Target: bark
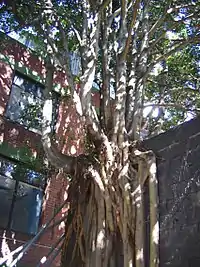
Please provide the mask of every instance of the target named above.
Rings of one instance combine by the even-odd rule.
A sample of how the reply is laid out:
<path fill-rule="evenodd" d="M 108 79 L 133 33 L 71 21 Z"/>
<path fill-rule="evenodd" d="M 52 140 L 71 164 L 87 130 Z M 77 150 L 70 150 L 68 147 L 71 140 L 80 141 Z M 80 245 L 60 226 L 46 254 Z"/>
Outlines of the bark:
<path fill-rule="evenodd" d="M 110 125 L 108 125 L 110 121 L 111 113 L 110 86 L 110 78 L 109 59 L 111 56 L 109 52 L 108 42 L 109 30 L 107 17 L 110 12 L 110 7 L 107 13 L 105 10 L 103 14 L 102 13 L 103 18 L 102 20 L 101 35 L 102 59 L 102 85 L 100 91 L 100 110 L 101 114 L 100 115 L 101 123 L 102 127 L 105 131 L 107 134 L 109 131 Z"/>
<path fill-rule="evenodd" d="M 129 48 L 136 44 L 130 42 L 133 29 L 137 30 L 139 26 L 136 22 L 140 1 L 134 1 L 130 27 L 127 29 L 128 1 L 123 0 L 120 11 L 121 17 L 118 31 L 114 38 L 119 43 L 116 53 L 115 79 L 116 83 L 115 111 L 113 115 L 113 130 L 111 139 L 107 134 L 108 121 L 109 80 L 106 65 L 109 61 L 107 43 L 109 35 L 110 22 L 104 18 L 104 25 L 102 39 L 104 44 L 102 73 L 104 77 L 102 94 L 103 98 L 103 120 L 105 127 L 101 127 L 97 116 L 91 104 L 91 91 L 96 69 L 100 24 L 103 14 L 101 9 L 103 4 L 99 6 L 99 12 L 94 12 L 87 2 L 83 2 L 84 15 L 82 35 L 78 35 L 84 57 L 82 68 L 82 75 L 80 79 L 80 97 L 76 91 L 75 84 L 71 75 L 67 58 L 64 58 L 65 63 L 63 67 L 68 75 L 72 98 L 76 104 L 76 109 L 83 120 L 95 150 L 89 155 L 82 155 L 75 157 L 64 155 L 57 150 L 51 139 L 51 123 L 52 103 L 51 96 L 53 76 L 53 66 L 47 59 L 46 92 L 46 98 L 43 113 L 43 146 L 48 159 L 55 167 L 60 168 L 65 172 L 73 177 L 70 183 L 68 198 L 70 209 L 66 222 L 65 238 L 62 253 L 62 266 L 105 267 L 113 267 L 119 265 L 119 258 L 115 256 L 120 251 L 123 255 L 123 263 L 120 263 L 125 267 L 144 267 L 144 242 L 143 185 L 148 176 L 151 177 L 149 161 L 149 154 L 138 150 L 136 144 L 132 144 L 128 141 L 126 133 L 125 113 L 127 77 L 127 63 L 126 58 L 129 52 Z M 133 119 L 130 124 L 130 130 L 134 132 L 133 136 L 136 140 L 137 127 L 140 123 L 145 80 L 144 75 L 146 70 L 148 38 L 148 18 L 147 13 L 148 7 L 145 0 L 143 14 L 145 18 L 143 23 L 144 35 L 141 43 L 140 52 L 135 54 L 132 76 L 134 83 L 129 95 L 129 101 L 134 93 L 133 109 L 128 113 L 128 117 Z M 158 258 L 156 245 L 154 241 L 156 209 L 155 204 L 156 199 L 151 195 L 152 227 L 152 234 L 151 265 Z M 61 34 L 66 56 L 68 53 L 68 43 L 62 26 L 59 22 L 58 27 Z M 121 243 L 116 246 L 116 237 Z M 141 65 L 138 72 L 137 64 Z M 137 117 L 138 110 L 140 114 Z"/>
<path fill-rule="evenodd" d="M 121 4 L 121 17 L 119 31 L 118 44 L 117 53 L 116 64 L 117 62 L 116 71 L 116 94 L 114 106 L 115 108 L 115 112 L 113 116 L 113 131 L 112 140 L 114 144 L 118 145 L 120 149 L 122 149 L 124 141 L 126 140 L 124 139 L 125 133 L 125 113 L 126 91 L 126 71 L 127 67 L 126 60 L 124 60 L 124 52 L 126 48 L 126 40 L 128 40 L 124 37 L 128 34 L 127 24 L 126 26 L 127 12 L 127 1 L 123 0 Z"/>
<path fill-rule="evenodd" d="M 149 162 L 149 185 L 150 205 L 150 267 L 158 267 L 159 265 L 159 259 L 158 255 L 159 245 L 159 227 L 158 206 L 158 182 L 156 178 L 156 161 L 155 156 L 152 156 Z"/>
<path fill-rule="evenodd" d="M 144 182 L 143 181 L 147 179 L 147 171 L 148 169 L 145 163 L 146 162 L 141 161 L 140 163 L 139 161 L 138 172 L 138 176 L 139 178 L 137 190 L 138 190 L 136 208 L 137 208 L 136 225 L 136 238 L 135 242 L 136 248 L 135 246 L 136 254 L 136 267 L 144 267 L 145 262 L 144 247 L 144 209 L 143 204 L 144 206 L 143 186 Z"/>
<path fill-rule="evenodd" d="M 73 176 L 69 189 L 68 199 L 70 208 L 66 223 L 66 230 L 62 253 L 62 267 L 66 266 L 101 267 L 117 266 L 120 258 L 116 257 L 117 250 L 123 252 L 123 266 L 130 267 L 134 265 L 140 267 L 144 266 L 144 241 L 143 188 L 144 182 L 149 175 L 150 182 L 151 242 L 151 250 L 150 263 L 151 267 L 156 267 L 158 263 L 158 235 L 157 204 L 155 166 L 155 160 L 153 155 L 146 152 L 140 152 L 137 148 L 137 143 L 133 144 L 127 142 L 117 141 L 120 143 L 113 143 L 109 141 L 106 135 L 102 133 L 98 149 L 96 148 L 96 155 L 81 155 L 77 157 L 73 157 L 60 153 L 51 142 L 50 131 L 52 104 L 51 96 L 53 75 L 54 70 L 49 59 L 47 59 L 46 90 L 46 99 L 43 112 L 44 117 L 43 122 L 43 147 L 50 162 L 55 166 L 62 169 L 68 174 Z M 116 241 L 116 235 L 121 241 L 121 246 L 117 248 Z"/>
<path fill-rule="evenodd" d="M 100 267 L 117 266 L 122 264 L 116 256 L 116 252 L 120 249 L 123 253 L 123 266 L 133 266 L 144 267 L 144 248 L 143 223 L 144 219 L 143 212 L 143 199 L 142 195 L 144 182 L 149 175 L 151 181 L 152 173 L 155 180 L 155 166 L 149 161 L 155 157 L 147 152 L 141 152 L 133 146 L 130 152 L 129 149 L 128 159 L 120 171 L 115 161 L 119 154 L 113 153 L 113 165 L 109 168 L 103 163 L 104 155 L 99 156 L 99 161 L 92 161 L 88 162 L 87 167 L 80 165 L 70 185 L 69 193 L 70 213 L 66 225 L 66 235 L 62 258 L 62 267 L 67 266 L 71 267 L 75 266 Z M 154 255 L 153 262 L 158 257 L 155 245 L 153 243 L 152 254 Z M 152 225 L 155 221 L 155 215 L 152 218 Z M 154 202 L 152 197 L 151 204 L 155 207 Z M 116 242 L 116 235 L 121 242 Z M 151 173 L 149 173 L 149 166 L 151 166 Z M 155 226 L 152 231 L 155 233 Z M 106 151 L 111 149 L 107 147 Z M 154 242 L 155 237 L 153 233 Z M 156 212 L 156 207 L 154 213 Z"/>
<path fill-rule="evenodd" d="M 142 115 L 142 109 L 144 98 L 145 85 L 146 79 L 145 75 L 147 70 L 148 55 L 149 35 L 148 33 L 149 29 L 149 19 L 148 14 L 149 2 L 150 1 L 147 0 L 143 1 L 142 20 L 142 25 L 143 34 L 140 47 L 139 52 L 137 56 L 137 61 L 135 64 L 133 79 L 131 86 L 133 91 L 133 92 L 130 91 L 132 96 L 134 91 L 134 98 L 132 99 L 132 103 L 133 109 L 130 109 L 128 119 L 132 118 L 128 124 L 127 132 L 128 130 L 128 135 L 131 140 L 139 140 L 140 138 L 140 133 L 143 113 Z M 130 95 L 129 98 L 130 100 Z"/>

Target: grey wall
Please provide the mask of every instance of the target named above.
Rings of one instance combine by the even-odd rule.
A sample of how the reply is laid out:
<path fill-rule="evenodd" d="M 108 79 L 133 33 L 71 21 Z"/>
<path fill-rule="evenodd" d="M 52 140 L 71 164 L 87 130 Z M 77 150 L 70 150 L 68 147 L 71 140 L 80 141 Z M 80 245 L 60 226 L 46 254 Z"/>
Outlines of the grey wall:
<path fill-rule="evenodd" d="M 173 129 L 144 142 L 145 147 L 154 151 L 157 157 L 159 188 L 159 196 L 160 202 L 159 206 L 160 216 L 160 267 L 200 267 L 200 117 Z"/>

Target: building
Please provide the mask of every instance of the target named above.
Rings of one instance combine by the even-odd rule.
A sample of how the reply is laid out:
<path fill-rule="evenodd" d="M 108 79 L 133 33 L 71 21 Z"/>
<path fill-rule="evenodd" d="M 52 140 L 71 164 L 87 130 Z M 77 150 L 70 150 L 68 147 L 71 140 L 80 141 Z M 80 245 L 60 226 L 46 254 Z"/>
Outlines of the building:
<path fill-rule="evenodd" d="M 43 60 L 37 56 L 35 52 L 13 39 L 1 34 L 0 73 L 0 250 L 1 248 L 0 257 L 7 255 L 16 248 L 22 245 L 32 238 L 38 231 L 41 225 L 47 222 L 67 197 L 67 188 L 68 184 L 67 179 L 63 174 L 59 173 L 52 169 L 45 168 L 44 159 L 44 154 L 41 143 L 40 127 L 41 109 L 43 97 L 45 70 Z M 54 87 L 55 101 L 54 106 L 56 115 L 53 119 L 52 129 L 58 142 L 58 147 L 62 152 L 74 155 L 83 152 L 84 142 L 84 130 L 69 99 L 65 93 L 67 90 L 67 77 L 60 71 L 56 71 L 54 79 Z M 18 266 L 25 267 L 29 267 L 36 266 L 42 257 L 47 255 L 51 248 L 56 242 L 62 234 L 64 229 L 64 223 L 62 222 L 55 227 L 46 232 L 31 248 L 23 258 Z M 58 222 L 67 213 L 67 206 L 65 206 L 53 220 Z M 58 256 L 50 266 L 59 266 L 60 256 Z M 98 105 L 98 93 L 94 92 L 93 97 L 95 105 Z"/>

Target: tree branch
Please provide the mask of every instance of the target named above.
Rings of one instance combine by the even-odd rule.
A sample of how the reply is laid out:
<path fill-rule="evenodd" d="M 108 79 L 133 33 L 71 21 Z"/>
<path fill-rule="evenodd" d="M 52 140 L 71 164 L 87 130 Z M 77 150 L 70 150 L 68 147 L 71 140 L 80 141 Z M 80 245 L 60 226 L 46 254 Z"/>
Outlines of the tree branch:
<path fill-rule="evenodd" d="M 109 119 L 111 115 L 110 102 L 110 88 L 109 69 L 109 65 L 108 56 L 109 58 L 108 51 L 108 37 L 109 35 L 107 17 L 107 13 L 105 10 L 102 15 L 103 19 L 102 20 L 101 33 L 102 39 L 101 37 L 102 59 L 102 85 L 100 91 L 100 115 L 101 123 L 106 132 L 108 131 L 108 127 Z"/>
<path fill-rule="evenodd" d="M 88 37 L 88 35 L 83 38 L 86 38 L 84 42 L 88 45 L 84 47 L 85 53 L 85 60 L 87 63 L 84 70 L 83 74 L 80 78 L 81 82 L 81 101 L 84 115 L 90 115 L 89 113 L 91 110 L 91 91 L 94 79 L 96 69 L 96 65 L 98 49 L 99 32 L 100 22 L 100 15 L 99 13 L 95 14 L 93 18 L 91 18 L 91 26 L 90 24 L 91 30 Z"/>
<path fill-rule="evenodd" d="M 80 34 L 76 28 L 72 25 L 71 24 L 72 30 L 73 30 L 80 45 L 82 44 L 82 39 Z"/>
<path fill-rule="evenodd" d="M 53 105 L 52 96 L 53 78 L 54 68 L 50 60 L 50 57 L 47 57 L 45 67 L 46 65 L 46 77 L 45 90 L 44 94 L 45 96 L 45 100 L 43 108 L 42 133 L 42 144 L 48 160 L 54 167 L 58 168 L 62 168 L 67 174 L 74 175 L 76 172 L 77 168 L 80 168 L 80 162 L 84 166 L 83 162 L 85 158 L 90 157 L 85 155 L 73 156 L 66 155 L 60 152 L 54 144 L 52 144 L 51 135 L 52 115 Z M 90 132 L 92 134 L 97 137 L 95 141 L 103 142 L 102 136 L 97 136 L 96 132 L 93 134 L 93 131 L 95 131 L 95 127 L 94 124 L 91 124 L 91 121 L 87 122 L 88 129 L 91 127 Z M 96 118 L 92 117 L 94 123 Z"/>
<path fill-rule="evenodd" d="M 161 25 L 165 20 L 168 13 L 168 9 L 171 3 L 168 3 L 166 7 L 165 8 L 164 14 L 162 14 L 162 15 L 154 24 L 149 31 L 149 37 L 154 35 L 154 34 L 156 31 Z"/>
<path fill-rule="evenodd" d="M 112 23 L 114 19 L 115 18 L 119 15 L 121 11 L 121 7 L 117 9 L 113 14 L 108 17 L 108 28 L 110 28 Z"/>
<path fill-rule="evenodd" d="M 70 61 L 68 43 L 66 36 L 66 34 L 59 19 L 58 18 L 57 24 L 58 22 L 58 27 L 60 31 L 64 47 L 64 55 L 62 55 L 63 59 L 64 60 L 60 59 L 62 62 L 65 68 L 65 72 L 66 72 L 70 89 L 71 95 L 72 97 L 73 95 L 75 90 L 75 86 L 73 77 L 70 66 Z"/>
<path fill-rule="evenodd" d="M 85 118 L 85 122 L 88 130 L 93 139 L 95 145 L 98 146 L 102 139 L 102 131 L 98 117 L 95 110 L 92 106 L 91 99 L 91 92 L 94 80 L 96 69 L 96 65 L 99 47 L 98 45 L 100 28 L 101 12 L 99 11 L 95 12 L 91 12 L 88 4 L 84 1 L 82 6 L 83 10 L 83 27 L 81 48 L 82 64 L 82 74 L 80 78 L 80 99 L 82 110 L 82 114 Z"/>
<path fill-rule="evenodd" d="M 113 115 L 113 125 L 114 127 L 112 137 L 112 141 L 116 144 L 121 148 L 122 148 L 125 136 L 125 114 L 126 92 L 126 60 L 122 57 L 126 42 L 127 28 L 126 22 L 127 16 L 127 2 L 126 0 L 122 0 L 121 3 L 121 16 L 119 32 L 118 41 L 117 57 L 116 76 L 116 90 L 115 107 L 115 111 Z"/>
<path fill-rule="evenodd" d="M 200 111 L 200 109 L 195 109 L 189 106 L 190 105 L 186 106 L 182 106 L 184 105 L 180 103 L 181 104 L 177 103 L 157 103 L 155 104 L 147 104 L 143 106 L 143 109 L 149 107 L 162 107 L 171 108 L 169 107 L 173 108 L 180 109 L 193 112 L 199 113 Z"/>
<path fill-rule="evenodd" d="M 99 9 L 100 13 L 101 12 L 108 6 L 111 1 L 112 0 L 104 0 L 100 6 Z"/>
<path fill-rule="evenodd" d="M 167 52 L 161 56 L 154 60 L 154 62 L 150 64 L 144 76 L 144 78 L 146 78 L 156 64 L 157 64 L 161 61 L 168 58 L 170 56 L 184 47 L 189 44 L 193 44 L 197 43 L 197 45 L 200 41 L 200 36 L 199 36 L 192 38 L 188 38 L 187 40 L 180 42 L 182 43 L 177 44 L 173 47 L 170 48 L 170 51 Z"/>
<path fill-rule="evenodd" d="M 75 157 L 70 157 L 72 156 L 65 155 L 58 151 L 52 143 L 50 135 L 51 135 L 52 113 L 53 106 L 52 97 L 52 93 L 53 79 L 54 69 L 53 64 L 52 66 L 49 56 L 46 61 L 46 76 L 45 93 L 44 91 L 45 96 L 45 100 L 43 108 L 43 112 L 42 131 L 42 142 L 44 150 L 46 154 L 47 158 L 51 164 L 57 168 L 65 168 L 66 172 L 70 174 L 74 172 L 74 169 Z"/>
<path fill-rule="evenodd" d="M 147 68 L 148 55 L 149 35 L 148 36 L 149 26 L 149 15 L 148 11 L 149 5 L 149 1 L 147 0 L 142 4 L 144 4 L 143 9 L 142 29 L 143 35 L 141 42 L 137 64 L 138 66 L 136 76 L 137 74 L 137 79 L 135 89 L 135 93 L 134 102 L 131 121 L 128 125 L 128 129 L 127 127 L 129 139 L 133 140 L 137 140 L 140 136 L 140 132 L 142 123 L 142 110 L 141 106 L 143 105 L 144 100 L 145 84 L 146 80 L 143 77 L 146 72 Z"/>
<path fill-rule="evenodd" d="M 180 10 L 182 8 L 196 7 L 195 4 L 188 4 L 177 6 L 170 8 L 169 7 L 171 3 L 168 3 L 168 4 L 165 9 L 164 13 L 162 15 L 154 24 L 149 31 L 149 36 L 153 36 L 153 35 L 156 31 L 162 24 L 165 20 L 167 16 L 167 15 L 171 14 L 176 11 Z M 178 21 L 175 22 L 182 22 L 186 20 L 192 16 L 190 15 Z M 197 13 L 196 10 L 195 13 Z"/>
<path fill-rule="evenodd" d="M 133 8 L 133 12 L 131 21 L 130 26 L 128 32 L 128 36 L 126 42 L 125 48 L 124 49 L 123 56 L 125 59 L 128 53 L 129 48 L 131 41 L 132 37 L 132 33 L 136 20 L 137 16 L 140 3 L 140 0 L 136 0 L 134 5 Z"/>
<path fill-rule="evenodd" d="M 188 19 L 194 18 L 197 14 L 198 17 L 199 11 L 199 10 L 195 12 L 194 13 L 187 16 L 177 21 L 173 21 L 172 25 L 162 32 L 160 36 L 158 37 L 157 38 L 157 39 L 150 43 L 150 45 L 148 49 L 149 51 L 154 49 L 155 47 L 159 42 L 160 41 L 165 37 L 167 31 L 169 31 L 173 29 L 181 23 L 182 23 Z M 151 36 L 153 35 L 153 31 L 152 33 L 150 29 L 149 34 Z M 156 31 L 158 27 L 157 26 L 154 30 Z M 161 18 L 160 18 L 161 20 L 163 19 Z"/>

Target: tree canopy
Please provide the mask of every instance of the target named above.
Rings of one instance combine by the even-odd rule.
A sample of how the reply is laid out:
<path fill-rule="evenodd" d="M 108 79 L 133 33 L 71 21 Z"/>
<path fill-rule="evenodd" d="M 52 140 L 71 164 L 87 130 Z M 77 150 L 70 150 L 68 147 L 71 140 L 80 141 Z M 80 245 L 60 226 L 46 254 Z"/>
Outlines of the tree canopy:
<path fill-rule="evenodd" d="M 126 57 L 126 102 L 126 110 L 135 109 L 126 113 L 130 132 L 131 122 L 140 109 L 140 131 L 139 138 L 147 137 L 166 129 L 198 114 L 199 110 L 199 10 L 199 1 L 141 1 L 132 1 L 123 3 L 119 1 L 85 2 L 75 0 L 73 1 L 14 1 L 5 1 L 1 8 L 1 30 L 7 33 L 15 31 L 28 38 L 34 40 L 37 52 L 43 55 L 47 52 L 47 44 L 51 47 L 54 57 L 58 58 L 75 50 L 80 55 L 82 74 L 79 78 L 83 80 L 90 56 L 85 47 L 92 45 L 93 38 L 97 43 L 94 53 L 95 61 L 95 67 L 93 80 L 98 84 L 102 98 L 101 121 L 105 119 L 105 109 L 109 109 L 105 103 L 112 92 L 112 97 L 117 98 L 116 70 L 119 60 L 119 55 Z M 145 88 L 139 98 L 135 96 L 137 91 L 131 83 L 137 84 L 140 75 L 145 82 Z M 99 25 L 95 24 L 95 15 L 99 15 L 98 21 Z M 132 75 L 138 78 L 133 82 Z M 93 36 L 93 30 L 99 31 Z M 124 18 L 124 24 L 122 24 L 122 14 Z M 70 77 L 69 70 L 65 73 Z"/>

